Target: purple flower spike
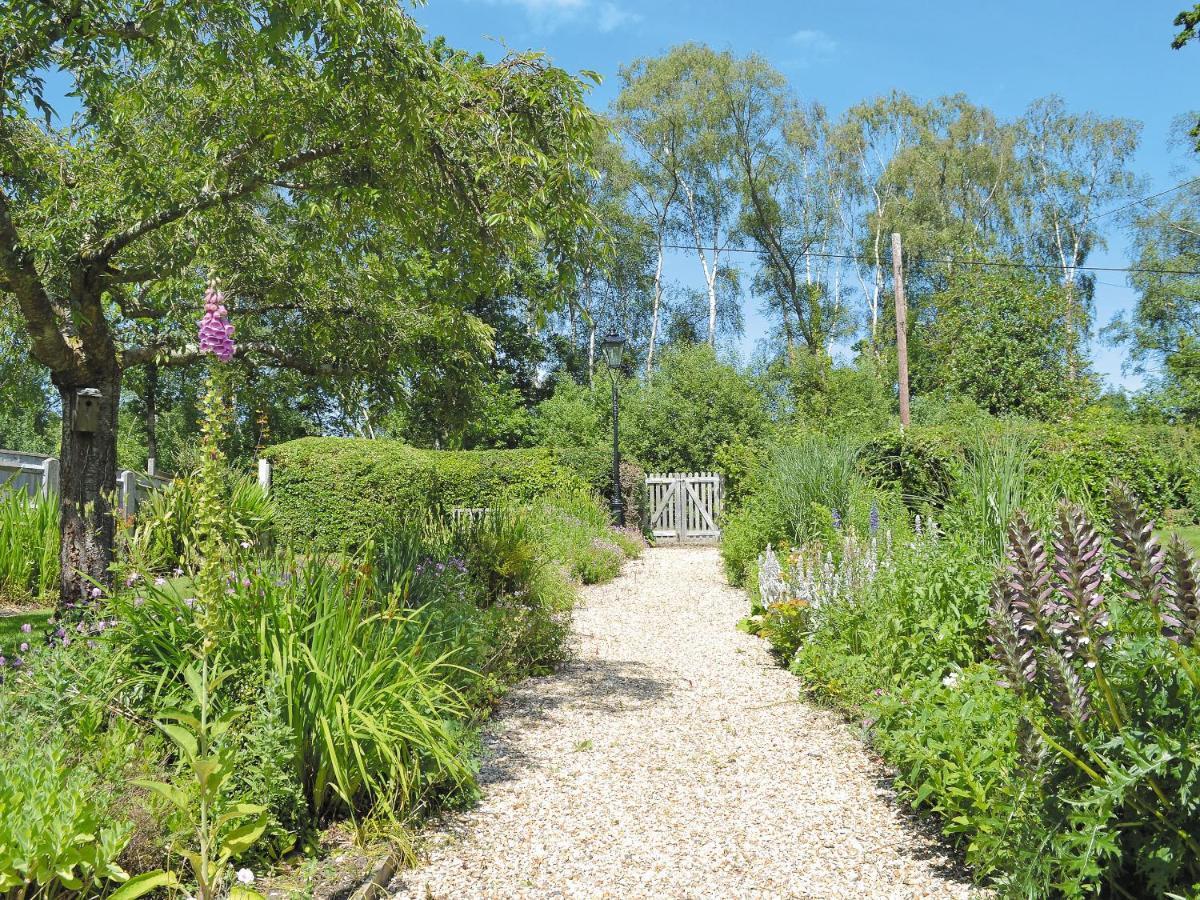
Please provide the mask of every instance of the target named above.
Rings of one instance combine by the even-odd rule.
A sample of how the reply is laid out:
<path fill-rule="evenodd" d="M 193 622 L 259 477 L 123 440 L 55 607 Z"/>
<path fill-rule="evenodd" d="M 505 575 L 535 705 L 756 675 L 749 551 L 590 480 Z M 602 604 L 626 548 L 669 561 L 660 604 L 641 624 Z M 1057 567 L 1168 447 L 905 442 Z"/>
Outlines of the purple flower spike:
<path fill-rule="evenodd" d="M 30 623 L 24 623 L 21 627 L 22 633 L 28 634 L 32 632 L 32 627 Z"/>
<path fill-rule="evenodd" d="M 234 355 L 237 349 L 234 340 L 234 326 L 228 321 L 228 311 L 224 304 L 224 295 L 210 284 L 205 294 L 204 314 L 199 323 L 199 342 L 201 352 L 213 353 L 221 362 L 228 362 Z"/>

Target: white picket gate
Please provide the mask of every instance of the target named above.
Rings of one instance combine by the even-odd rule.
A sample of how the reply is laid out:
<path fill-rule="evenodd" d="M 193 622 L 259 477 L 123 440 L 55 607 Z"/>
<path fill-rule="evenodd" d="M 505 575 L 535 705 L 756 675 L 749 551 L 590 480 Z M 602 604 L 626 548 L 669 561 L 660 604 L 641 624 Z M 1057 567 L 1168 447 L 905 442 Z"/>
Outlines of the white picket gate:
<path fill-rule="evenodd" d="M 715 542 L 720 536 L 719 522 L 723 496 L 723 477 L 720 473 L 701 472 L 697 473 L 662 473 L 648 474 L 646 479 L 652 530 L 659 542 L 679 542 L 708 543 Z"/>

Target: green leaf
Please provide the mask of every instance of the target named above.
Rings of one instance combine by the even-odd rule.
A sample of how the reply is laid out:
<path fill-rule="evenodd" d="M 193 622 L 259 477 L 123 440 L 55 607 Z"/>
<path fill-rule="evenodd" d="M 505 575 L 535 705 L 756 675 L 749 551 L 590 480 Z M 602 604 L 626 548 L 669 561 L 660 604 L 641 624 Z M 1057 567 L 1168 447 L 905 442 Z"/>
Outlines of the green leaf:
<path fill-rule="evenodd" d="M 186 811 L 189 804 L 188 798 L 183 791 L 167 783 L 150 780 L 134 779 L 130 783 L 154 792 L 167 800 L 182 811 Z"/>
<path fill-rule="evenodd" d="M 108 900 L 134 900 L 154 890 L 162 888 L 178 888 L 181 884 L 173 872 L 159 870 L 141 874 L 131 878 L 109 896 Z"/>
<path fill-rule="evenodd" d="M 194 759 L 198 753 L 198 744 L 194 735 L 187 729 L 180 725 L 165 723 L 158 723 L 159 728 L 166 734 L 182 749 L 188 759 Z"/>
<path fill-rule="evenodd" d="M 262 814 L 255 821 L 239 827 L 230 832 L 222 841 L 223 855 L 230 857 L 236 857 L 247 851 L 261 836 L 265 830 L 267 820 L 266 815 Z"/>

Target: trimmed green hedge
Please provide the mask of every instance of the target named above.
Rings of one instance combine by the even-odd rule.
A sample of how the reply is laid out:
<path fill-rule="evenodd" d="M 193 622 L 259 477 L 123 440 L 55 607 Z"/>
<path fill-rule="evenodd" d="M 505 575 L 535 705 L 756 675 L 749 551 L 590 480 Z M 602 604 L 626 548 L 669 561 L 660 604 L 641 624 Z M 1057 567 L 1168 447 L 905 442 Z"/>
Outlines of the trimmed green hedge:
<path fill-rule="evenodd" d="M 363 542 L 374 530 L 387 523 L 463 507 L 483 507 L 529 500 L 560 490 L 591 488 L 607 498 L 611 489 L 611 459 L 604 453 L 590 450 L 537 448 L 510 450 L 460 451 L 421 450 L 396 441 L 317 437 L 300 439 L 269 448 L 265 455 L 273 463 L 272 490 L 278 528 L 284 537 L 328 551 Z M 626 497 L 626 504 L 638 505 L 637 495 Z"/>

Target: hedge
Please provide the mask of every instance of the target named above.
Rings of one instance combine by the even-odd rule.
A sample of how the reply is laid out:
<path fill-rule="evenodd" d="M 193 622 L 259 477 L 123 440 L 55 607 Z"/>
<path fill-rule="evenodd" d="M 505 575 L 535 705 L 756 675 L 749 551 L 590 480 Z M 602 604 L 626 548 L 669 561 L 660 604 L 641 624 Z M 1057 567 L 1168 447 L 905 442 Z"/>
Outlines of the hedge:
<path fill-rule="evenodd" d="M 1107 496 L 1109 485 L 1115 477 L 1127 483 L 1156 517 L 1169 516 L 1184 520 L 1200 516 L 1200 439 L 1193 429 L 1110 421 L 1097 417 L 1084 417 L 1072 423 L 1051 425 L 1025 422 L 990 422 L 983 432 L 1011 428 L 1028 437 L 1033 451 L 1033 477 L 1053 488 L 1053 494 L 1097 501 Z M 916 426 L 901 434 L 897 432 L 879 436 L 864 446 L 860 458 L 863 470 L 879 484 L 900 490 L 906 501 L 918 506 L 927 501 L 942 506 L 952 489 L 954 473 L 969 452 L 971 442 L 979 433 L 942 426 Z"/>
<path fill-rule="evenodd" d="M 272 492 L 278 526 L 283 537 L 326 551 L 363 543 L 378 527 L 416 515 L 439 514 L 461 507 L 483 507 L 530 500 L 559 490 L 592 489 L 608 497 L 612 487 L 611 459 L 599 451 L 538 448 L 511 450 L 459 451 L 420 450 L 396 441 L 316 437 L 300 439 L 269 448 L 265 455 L 272 463 Z M 626 497 L 627 507 L 637 509 L 639 499 L 635 490 Z M 622 480 L 633 487 L 638 479 L 624 473 Z"/>

